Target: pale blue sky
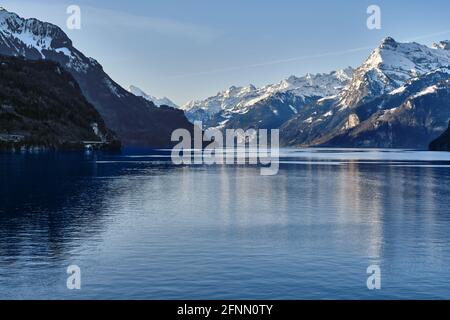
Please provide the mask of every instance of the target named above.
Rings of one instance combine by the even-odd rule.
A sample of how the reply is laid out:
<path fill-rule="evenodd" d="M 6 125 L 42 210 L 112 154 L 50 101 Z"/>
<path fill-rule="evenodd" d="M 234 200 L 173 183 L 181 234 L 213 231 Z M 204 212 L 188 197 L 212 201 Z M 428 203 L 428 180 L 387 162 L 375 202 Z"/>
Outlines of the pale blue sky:
<path fill-rule="evenodd" d="M 207 97 L 233 85 L 247 85 L 251 83 L 258 86 L 279 81 L 291 75 L 302 75 L 306 73 L 328 72 L 332 70 L 360 64 L 381 39 L 389 35 L 400 41 L 414 40 L 426 44 L 450 38 L 450 2 L 445 0 L 384 0 L 380 1 L 352 0 L 318 0 L 310 1 L 288 0 L 267 1 L 261 0 L 141 0 L 118 1 L 108 0 L 31 0 L 0 1 L 0 5 L 25 17 L 34 17 L 57 24 L 72 38 L 76 47 L 86 54 L 98 60 L 115 80 L 125 87 L 133 84 L 155 96 L 167 96 L 179 104 L 184 104 L 187 100 Z M 69 4 L 78 4 L 82 11 L 82 30 L 68 31 L 65 22 L 67 18 L 66 9 Z M 378 4 L 382 10 L 382 29 L 373 31 L 366 29 L 366 9 L 371 4 Z"/>

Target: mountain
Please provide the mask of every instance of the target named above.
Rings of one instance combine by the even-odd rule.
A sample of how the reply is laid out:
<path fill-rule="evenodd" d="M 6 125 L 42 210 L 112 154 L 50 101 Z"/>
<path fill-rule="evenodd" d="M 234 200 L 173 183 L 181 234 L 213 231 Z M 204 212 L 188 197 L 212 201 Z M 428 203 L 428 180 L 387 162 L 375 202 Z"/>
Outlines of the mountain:
<path fill-rule="evenodd" d="M 74 78 L 60 67 L 58 63 L 47 61 L 32 61 L 19 58 L 0 56 L 0 149 L 8 149 L 26 147 L 37 147 L 51 149 L 57 149 L 68 148 L 72 149 L 83 148 L 85 143 L 106 148 L 119 148 L 120 144 L 115 134 L 107 128 L 101 116 L 83 95 L 80 88 Z"/>
<path fill-rule="evenodd" d="M 447 130 L 440 136 L 436 139 L 431 142 L 429 146 L 429 150 L 432 151 L 450 151 L 450 123 L 449 121 L 449 126 Z"/>
<path fill-rule="evenodd" d="M 427 149 L 430 142 L 440 135 L 446 129 L 450 114 L 450 86 L 449 82 L 450 74 L 450 69 L 440 69 L 412 80 L 398 90 L 381 97 L 370 103 L 357 107 L 352 114 L 357 124 L 353 128 L 349 128 L 337 134 L 333 134 L 331 139 L 326 139 L 324 145 L 336 146 L 395 148 L 404 148 Z"/>
<path fill-rule="evenodd" d="M 245 87 L 232 87 L 204 100 L 192 101 L 182 107 L 191 121 L 203 121 L 208 126 L 217 126 L 223 128 L 276 128 L 288 119 L 298 113 L 303 106 L 325 97 L 337 94 L 347 83 L 351 78 L 353 71 L 350 67 L 346 69 L 326 74 L 308 74 L 302 77 L 292 76 L 278 83 L 258 88 L 252 85 Z"/>
<path fill-rule="evenodd" d="M 192 121 L 207 121 L 215 115 L 223 111 L 233 110 L 237 111 L 245 106 L 246 103 L 257 97 L 257 89 L 252 84 L 247 87 L 237 87 L 233 86 L 223 92 L 219 92 L 216 96 L 210 97 L 204 100 L 193 100 L 181 107 L 186 113 L 187 117 Z"/>
<path fill-rule="evenodd" d="M 102 67 L 96 60 L 87 57 L 73 46 L 72 42 L 60 28 L 52 24 L 33 19 L 25 19 L 0 7 L 0 54 L 11 56 L 20 56 L 33 60 L 50 60 L 58 63 L 74 77 L 88 101 L 93 104 L 105 121 L 106 125 L 117 133 L 119 137 L 125 145 L 132 145 L 158 147 L 163 147 L 171 145 L 170 138 L 172 131 L 178 128 L 184 128 L 193 131 L 192 124 L 187 120 L 182 111 L 167 107 L 158 108 L 153 103 L 132 94 L 113 81 L 105 72 Z"/>
<path fill-rule="evenodd" d="M 179 106 L 177 105 L 167 97 L 162 98 L 158 98 L 150 95 L 144 92 L 144 91 L 137 87 L 133 85 L 129 87 L 128 91 L 136 96 L 141 97 L 153 103 L 158 107 L 163 106 L 168 106 L 179 110 Z"/>
<path fill-rule="evenodd" d="M 391 38 L 386 38 L 371 54 L 368 58 L 355 72 L 351 81 L 335 98 L 307 106 L 300 113 L 282 125 L 280 135 L 282 145 L 290 146 L 380 147 L 391 147 L 426 148 L 431 140 L 437 137 L 445 128 L 450 116 L 449 96 L 447 97 L 447 82 L 449 78 L 450 54 L 448 42 L 444 41 L 430 48 L 416 43 L 398 43 Z"/>
<path fill-rule="evenodd" d="M 350 108 L 373 98 L 389 92 L 403 85 L 407 80 L 430 72 L 444 66 L 450 65 L 450 51 L 441 47 L 446 45 L 444 42 L 431 48 L 417 43 L 398 43 L 392 37 L 387 37 L 382 42 L 371 54 L 365 62 L 356 70 L 352 80 L 342 92 L 339 96 L 339 107 L 344 108 Z"/>

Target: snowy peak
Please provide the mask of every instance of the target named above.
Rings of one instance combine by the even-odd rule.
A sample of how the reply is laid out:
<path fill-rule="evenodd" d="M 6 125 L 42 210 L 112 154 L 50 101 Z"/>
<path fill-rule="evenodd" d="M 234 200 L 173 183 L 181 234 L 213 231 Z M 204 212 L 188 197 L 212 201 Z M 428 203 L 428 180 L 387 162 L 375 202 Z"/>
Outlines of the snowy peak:
<path fill-rule="evenodd" d="M 351 78 L 353 73 L 353 68 L 348 68 L 346 69 L 332 72 L 328 74 L 311 74 L 309 73 L 302 77 L 292 76 L 285 80 L 284 80 L 277 84 L 264 87 L 263 90 L 271 93 L 286 92 L 292 92 L 296 95 L 305 97 L 306 96 L 313 97 L 311 96 L 322 97 L 336 94 Z"/>
<path fill-rule="evenodd" d="M 223 111 L 234 113 L 245 113 L 250 108 L 259 103 L 276 95 L 288 93 L 300 98 L 311 97 L 322 98 L 327 96 L 336 95 L 348 82 L 352 77 L 353 69 L 349 67 L 347 69 L 336 71 L 326 74 L 310 74 L 300 77 L 292 76 L 275 84 L 268 85 L 257 89 L 253 84 L 243 87 L 233 86 L 226 90 L 204 100 L 190 101 L 181 108 L 190 113 L 201 111 L 202 115 L 205 113 L 211 116 Z"/>
<path fill-rule="evenodd" d="M 0 9 L 0 54 L 18 56 L 22 56 L 34 60 L 44 59 L 55 60 L 73 70 L 77 72 L 86 74 L 89 68 L 101 68 L 97 61 L 93 59 L 85 57 L 81 52 L 74 48 L 72 42 L 66 34 L 57 26 L 51 23 L 43 22 L 33 18 L 27 19 L 21 17 L 4 9 Z"/>
<path fill-rule="evenodd" d="M 138 87 L 131 85 L 129 88 L 129 92 L 135 95 L 143 98 L 154 103 L 155 105 L 159 107 L 163 105 L 178 109 L 179 107 L 167 97 L 162 98 L 158 98 L 150 95 L 146 93 Z"/>
<path fill-rule="evenodd" d="M 380 63 L 377 67 L 381 70 L 394 76 L 394 80 L 398 80 L 403 81 L 403 77 L 406 76 L 414 77 L 434 70 L 442 66 L 446 66 L 450 64 L 450 52 L 447 50 L 443 50 L 449 42 L 447 41 L 442 41 L 439 46 L 432 48 L 416 43 L 398 43 L 391 38 L 386 38 L 379 47 L 374 52 L 375 56 L 378 55 L 381 59 Z M 407 74 L 401 74 L 407 71 Z"/>
<path fill-rule="evenodd" d="M 255 86 L 251 84 L 249 86 L 243 87 L 239 87 L 233 86 L 229 88 L 229 89 L 222 93 L 225 97 L 231 97 L 229 98 L 243 96 L 247 94 L 251 94 L 251 93 L 256 91 L 257 90 Z"/>
<path fill-rule="evenodd" d="M 25 19 L 18 16 L 17 14 L 6 11 L 4 8 L 0 8 L 0 37 L 3 40 L 16 40 L 23 43 L 27 48 L 37 50 L 42 55 L 42 50 L 47 50 L 56 49 L 64 47 L 72 47 L 72 42 L 62 30 L 55 25 L 37 20 L 33 18 L 29 19 Z M 20 48 L 14 48 L 20 52 Z"/>
<path fill-rule="evenodd" d="M 244 87 L 231 86 L 230 88 L 204 100 L 193 100 L 185 104 L 182 109 L 188 112 L 194 112 L 200 110 L 202 110 L 209 115 L 213 115 L 223 110 L 231 110 L 245 105 L 249 101 L 257 97 L 259 93 L 257 88 L 253 85 L 249 85 Z"/>
<path fill-rule="evenodd" d="M 338 80 L 344 83 L 344 82 L 348 82 L 352 78 L 354 71 L 355 70 L 351 67 L 347 67 L 346 69 L 343 69 L 332 72 L 336 78 Z"/>
<path fill-rule="evenodd" d="M 398 43 L 391 37 L 386 37 L 381 41 L 380 48 L 396 48 L 398 45 Z"/>
<path fill-rule="evenodd" d="M 379 46 L 370 55 L 367 59 L 356 71 L 352 80 L 341 94 L 340 107 L 345 108 L 354 106 L 365 99 L 381 95 L 396 89 L 403 85 L 409 79 L 428 73 L 441 67 L 450 65 L 450 58 L 449 41 L 443 41 L 435 45 L 431 48 L 417 43 L 402 43 L 396 42 L 393 38 L 389 37 L 383 40 Z"/>

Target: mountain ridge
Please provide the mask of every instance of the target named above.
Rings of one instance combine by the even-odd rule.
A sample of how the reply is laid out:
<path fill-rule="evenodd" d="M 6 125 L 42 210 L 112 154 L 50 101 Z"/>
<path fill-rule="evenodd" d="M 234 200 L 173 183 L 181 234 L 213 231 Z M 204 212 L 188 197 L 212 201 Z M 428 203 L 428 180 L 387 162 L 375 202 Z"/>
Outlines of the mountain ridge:
<path fill-rule="evenodd" d="M 342 108 L 352 107 L 362 102 L 367 98 L 381 95 L 396 89 L 410 79 L 435 70 L 444 65 L 450 65 L 450 51 L 436 46 L 433 48 L 413 42 L 409 43 L 401 43 L 397 42 L 391 37 L 386 37 L 381 43 L 355 71 L 353 79 L 341 93 L 339 97 L 339 107 Z"/>
<path fill-rule="evenodd" d="M 167 97 L 159 98 L 158 98 L 147 93 L 138 87 L 133 85 L 128 86 L 128 91 L 136 96 L 141 97 L 155 104 L 155 105 L 159 107 L 164 106 L 168 106 L 175 109 L 180 109 L 180 107 Z"/>
<path fill-rule="evenodd" d="M 258 88 L 253 85 L 242 87 L 233 86 L 226 90 L 204 100 L 192 101 L 182 107 L 191 121 L 203 121 L 207 127 L 232 128 L 263 128 L 270 129 L 275 128 L 290 117 L 296 114 L 305 105 L 325 97 L 336 94 L 348 82 L 354 70 L 349 68 L 328 73 L 310 74 L 300 77 L 292 76 L 277 83 L 268 85 Z"/>
<path fill-rule="evenodd" d="M 231 86 L 229 89 L 219 92 L 215 95 L 202 100 L 191 100 L 180 108 L 189 112 L 189 111 L 196 108 L 209 109 L 210 112 L 217 113 L 223 110 L 242 109 L 249 107 L 269 97 L 273 94 L 289 92 L 293 92 L 299 96 L 327 96 L 337 93 L 336 89 L 341 87 L 343 83 L 349 80 L 354 70 L 350 67 L 328 73 L 309 74 L 301 77 L 292 76 L 277 83 L 268 85 L 258 88 L 251 84 L 244 87 Z"/>

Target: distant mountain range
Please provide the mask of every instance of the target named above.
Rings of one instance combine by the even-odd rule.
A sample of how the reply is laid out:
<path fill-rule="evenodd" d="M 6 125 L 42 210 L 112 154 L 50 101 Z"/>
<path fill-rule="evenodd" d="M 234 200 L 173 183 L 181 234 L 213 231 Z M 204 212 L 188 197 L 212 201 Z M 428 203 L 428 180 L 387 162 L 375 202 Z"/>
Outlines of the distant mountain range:
<path fill-rule="evenodd" d="M 326 74 L 308 75 L 298 78 L 293 76 L 277 84 L 258 88 L 253 86 L 243 87 L 233 87 L 205 100 L 192 101 L 182 107 L 191 121 L 202 120 L 208 127 L 231 128 L 280 128 L 281 143 L 285 146 L 380 147 L 393 148 L 427 148 L 429 143 L 445 131 L 450 115 L 450 97 L 448 93 L 450 58 L 450 41 L 444 41 L 429 47 L 416 43 L 399 43 L 388 37 L 375 49 L 361 66 L 354 70 L 350 68 Z"/>
<path fill-rule="evenodd" d="M 158 147 L 165 147 L 171 145 L 170 139 L 172 131 L 178 128 L 185 128 L 192 131 L 194 126 L 187 120 L 182 111 L 168 107 L 158 108 L 151 102 L 135 95 L 124 89 L 110 78 L 104 71 L 102 67 L 96 60 L 87 57 L 73 46 L 72 42 L 62 30 L 53 24 L 42 22 L 36 19 L 25 19 L 0 7 L 0 55 L 17 56 L 32 60 L 49 60 L 57 62 L 75 78 L 88 101 L 93 104 L 103 118 L 107 126 L 115 131 L 125 145 L 132 145 Z"/>
<path fill-rule="evenodd" d="M 252 85 L 245 87 L 233 87 L 205 100 L 191 101 L 182 107 L 190 121 L 203 121 L 206 126 L 218 126 L 224 128 L 246 128 L 250 127 L 261 128 L 273 128 L 277 127 L 296 114 L 305 106 L 325 96 L 337 94 L 347 83 L 352 77 L 353 69 L 349 68 L 327 74 L 307 75 L 303 77 L 292 76 L 276 84 L 257 88 Z"/>

